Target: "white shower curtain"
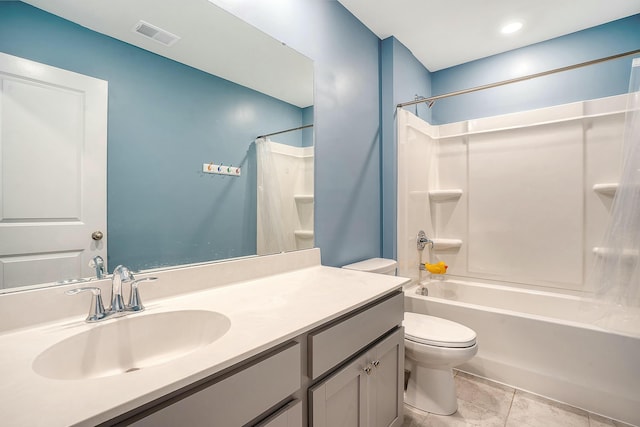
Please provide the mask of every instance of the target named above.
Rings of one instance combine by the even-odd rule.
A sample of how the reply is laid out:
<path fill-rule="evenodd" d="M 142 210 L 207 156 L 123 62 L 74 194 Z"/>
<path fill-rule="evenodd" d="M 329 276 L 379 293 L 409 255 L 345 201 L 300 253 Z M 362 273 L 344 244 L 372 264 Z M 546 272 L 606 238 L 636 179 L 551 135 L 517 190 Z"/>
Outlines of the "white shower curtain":
<path fill-rule="evenodd" d="M 602 240 L 595 262 L 588 279 L 599 303 L 596 312 L 596 324 L 611 329 L 640 336 L 640 118 L 640 58 L 635 58 L 633 62 L 629 90 L 628 106 L 626 115 L 621 178 L 614 198 L 607 230 Z"/>

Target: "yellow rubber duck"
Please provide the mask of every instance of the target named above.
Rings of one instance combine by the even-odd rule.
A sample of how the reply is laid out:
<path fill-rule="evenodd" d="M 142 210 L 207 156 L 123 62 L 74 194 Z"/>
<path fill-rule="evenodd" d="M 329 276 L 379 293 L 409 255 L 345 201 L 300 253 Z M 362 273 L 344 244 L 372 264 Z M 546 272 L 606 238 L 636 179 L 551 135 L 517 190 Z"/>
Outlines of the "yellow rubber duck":
<path fill-rule="evenodd" d="M 433 274 L 439 274 L 441 275 L 446 273 L 448 266 L 442 261 L 439 262 L 434 264 L 425 263 L 424 265 L 426 270 L 429 272 Z"/>

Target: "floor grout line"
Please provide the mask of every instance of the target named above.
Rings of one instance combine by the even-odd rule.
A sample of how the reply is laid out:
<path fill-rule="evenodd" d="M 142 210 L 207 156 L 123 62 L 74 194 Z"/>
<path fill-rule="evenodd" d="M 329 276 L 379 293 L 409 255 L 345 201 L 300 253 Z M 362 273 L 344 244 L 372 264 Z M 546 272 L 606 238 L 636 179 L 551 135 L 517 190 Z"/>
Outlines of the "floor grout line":
<path fill-rule="evenodd" d="M 506 427 L 508 422 L 509 417 L 511 413 L 511 411 L 515 397 L 516 391 L 517 390 L 513 389 L 509 406 L 509 408 L 506 415 L 504 423 L 504 427 Z"/>

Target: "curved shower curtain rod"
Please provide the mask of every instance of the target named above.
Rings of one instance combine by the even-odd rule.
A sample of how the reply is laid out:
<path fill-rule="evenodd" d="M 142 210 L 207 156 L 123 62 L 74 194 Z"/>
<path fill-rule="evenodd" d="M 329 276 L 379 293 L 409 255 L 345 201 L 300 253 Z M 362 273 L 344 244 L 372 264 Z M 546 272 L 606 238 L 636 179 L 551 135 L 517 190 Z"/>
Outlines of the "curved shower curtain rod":
<path fill-rule="evenodd" d="M 255 139 L 263 138 L 289 132 L 300 130 L 313 127 L 313 124 L 308 124 L 310 125 L 306 125 L 299 127 L 293 128 L 281 131 L 268 134 L 259 136 Z"/>
<path fill-rule="evenodd" d="M 640 49 L 635 50 L 598 59 L 542 72 L 516 78 L 506 80 L 499 82 L 483 85 L 471 88 L 420 99 L 398 104 L 397 103 L 397 108 L 401 108 L 422 103 L 429 103 L 429 107 L 431 107 L 435 101 L 446 98 L 501 86 L 561 72 L 596 64 L 640 53 Z"/>

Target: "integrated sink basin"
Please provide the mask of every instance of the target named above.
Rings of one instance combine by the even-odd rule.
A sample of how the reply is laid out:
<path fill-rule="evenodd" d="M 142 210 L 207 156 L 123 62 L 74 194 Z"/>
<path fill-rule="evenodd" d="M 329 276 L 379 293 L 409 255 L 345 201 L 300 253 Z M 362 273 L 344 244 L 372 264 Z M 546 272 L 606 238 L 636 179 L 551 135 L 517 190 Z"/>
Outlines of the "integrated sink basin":
<path fill-rule="evenodd" d="M 33 368 L 36 373 L 47 378 L 66 380 L 90 379 L 124 374 L 168 362 L 184 356 L 212 343 L 224 335 L 229 329 L 231 325 L 229 318 L 218 312 L 199 310 L 185 310 L 147 314 L 138 314 L 106 321 L 98 324 L 93 324 L 89 330 L 77 334 L 55 344 L 41 353 L 33 362 Z"/>

